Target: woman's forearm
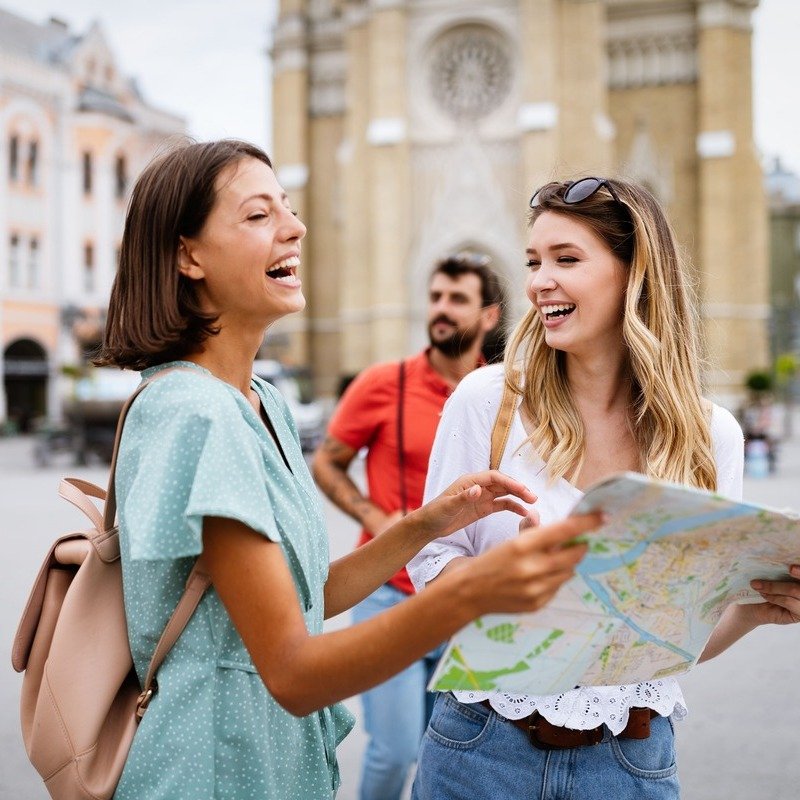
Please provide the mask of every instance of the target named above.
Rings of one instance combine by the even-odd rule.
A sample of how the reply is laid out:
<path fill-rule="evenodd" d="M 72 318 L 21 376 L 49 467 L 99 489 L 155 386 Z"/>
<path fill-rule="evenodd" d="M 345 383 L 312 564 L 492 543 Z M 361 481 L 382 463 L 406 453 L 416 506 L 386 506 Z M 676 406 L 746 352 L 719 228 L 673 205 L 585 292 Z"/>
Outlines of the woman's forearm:
<path fill-rule="evenodd" d="M 523 518 L 529 513 L 517 500 L 532 504 L 538 498 L 521 483 L 496 471 L 485 471 L 463 476 L 452 484 L 438 497 L 401 519 L 363 547 L 331 565 L 325 588 L 325 615 L 330 617 L 340 613 L 366 597 L 405 565 L 430 541 L 463 529 L 477 520 L 497 511 L 511 511 Z"/>
<path fill-rule="evenodd" d="M 749 604 L 741 604 L 733 603 L 726 608 L 710 637 L 698 661 L 700 663 L 711 659 L 722 653 L 738 640 L 757 627 L 758 623 L 752 612 L 753 606 Z"/>
<path fill-rule="evenodd" d="M 325 618 L 333 617 L 351 608 L 369 595 L 405 566 L 412 557 L 428 543 L 430 536 L 418 522 L 417 512 L 413 512 L 396 523 L 378 537 L 331 563 L 324 591 L 325 601 Z"/>
<path fill-rule="evenodd" d="M 333 633 L 310 635 L 298 601 L 296 585 L 280 546 L 233 520 L 206 517 L 203 530 L 203 565 L 244 643 L 261 678 L 276 700 L 293 714 L 303 715 L 336 701 L 371 688 L 407 666 L 476 617 L 489 612 L 533 611 L 544 606 L 571 575 L 587 547 L 573 544 L 575 537 L 598 526 L 600 516 L 573 517 L 560 523 L 519 536 L 470 561 L 469 568 L 455 570 L 434 582 L 426 591 L 361 624 Z"/>
<path fill-rule="evenodd" d="M 470 592 L 466 588 L 468 581 L 463 577 L 446 581 L 358 625 L 317 636 L 308 637 L 284 655 L 286 686 L 268 684 L 276 699 L 292 713 L 301 716 L 376 686 L 421 658 L 465 625 L 479 613 Z"/>

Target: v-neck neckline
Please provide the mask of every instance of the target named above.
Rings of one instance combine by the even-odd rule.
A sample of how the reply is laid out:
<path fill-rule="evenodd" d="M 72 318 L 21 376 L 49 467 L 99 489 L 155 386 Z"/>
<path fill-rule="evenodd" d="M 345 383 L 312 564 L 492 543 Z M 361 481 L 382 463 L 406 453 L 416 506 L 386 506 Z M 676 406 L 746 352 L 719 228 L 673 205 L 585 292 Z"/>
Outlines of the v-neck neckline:
<path fill-rule="evenodd" d="M 177 360 L 151 367 L 141 373 L 143 378 L 147 378 L 163 369 L 186 368 L 196 371 L 222 383 L 232 392 L 243 400 L 249 410 L 255 417 L 260 428 L 264 430 L 270 439 L 276 446 L 283 462 L 290 474 L 294 476 L 295 474 L 275 424 L 270 416 L 266 406 L 266 392 L 262 391 L 254 375 L 251 375 L 250 387 L 256 394 L 259 400 L 259 412 L 255 409 L 248 398 L 232 385 L 220 378 L 207 368 L 188 360 Z"/>
<path fill-rule="evenodd" d="M 295 475 L 275 425 L 267 410 L 265 403 L 265 396 L 255 379 L 251 378 L 251 389 L 255 392 L 259 402 L 259 411 L 257 414 L 260 423 L 266 430 L 274 442 L 283 461 L 290 474 Z M 248 405 L 255 413 L 255 410 L 248 400 Z"/>
<path fill-rule="evenodd" d="M 517 406 L 514 415 L 515 424 L 519 425 L 522 431 L 525 444 L 534 451 L 535 457 L 541 461 L 545 469 L 548 467 L 535 450 L 530 440 L 530 435 L 524 421 L 522 413 L 521 402 Z M 578 487 L 566 478 L 562 476 L 558 480 L 557 484 L 563 484 L 565 488 L 580 499 L 585 495 L 585 491 Z"/>

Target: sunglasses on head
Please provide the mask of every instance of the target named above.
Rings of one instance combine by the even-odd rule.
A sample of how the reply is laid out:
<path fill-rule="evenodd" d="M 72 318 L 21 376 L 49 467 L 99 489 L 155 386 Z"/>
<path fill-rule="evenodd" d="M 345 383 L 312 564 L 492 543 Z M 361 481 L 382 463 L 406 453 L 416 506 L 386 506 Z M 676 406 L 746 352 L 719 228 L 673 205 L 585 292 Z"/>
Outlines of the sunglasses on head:
<path fill-rule="evenodd" d="M 450 261 L 469 268 L 476 268 L 488 266 L 491 262 L 491 257 L 485 254 L 468 251 L 462 251 L 449 257 Z"/>
<path fill-rule="evenodd" d="M 596 193 L 601 188 L 606 188 L 616 202 L 621 203 L 616 191 L 608 180 L 602 178 L 592 177 L 587 177 L 577 181 L 568 183 L 563 195 L 563 202 L 570 205 L 579 203 L 587 199 Z M 532 196 L 529 202 L 530 209 L 539 206 L 539 197 L 542 190 L 554 185 L 549 183 L 548 185 L 537 190 Z"/>

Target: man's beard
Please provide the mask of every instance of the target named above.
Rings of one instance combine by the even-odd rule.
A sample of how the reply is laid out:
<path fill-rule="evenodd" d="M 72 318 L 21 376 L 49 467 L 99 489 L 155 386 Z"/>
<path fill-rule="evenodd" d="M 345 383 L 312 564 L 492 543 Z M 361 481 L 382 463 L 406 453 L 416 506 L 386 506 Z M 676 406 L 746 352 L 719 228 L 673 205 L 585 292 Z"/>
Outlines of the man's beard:
<path fill-rule="evenodd" d="M 480 327 L 479 323 L 465 329 L 456 328 L 450 336 L 440 340 L 434 339 L 433 328 L 438 322 L 445 322 L 453 324 L 451 320 L 443 316 L 439 316 L 429 323 L 428 330 L 430 345 L 441 352 L 445 357 L 454 358 L 461 356 L 472 347 L 480 333 Z"/>

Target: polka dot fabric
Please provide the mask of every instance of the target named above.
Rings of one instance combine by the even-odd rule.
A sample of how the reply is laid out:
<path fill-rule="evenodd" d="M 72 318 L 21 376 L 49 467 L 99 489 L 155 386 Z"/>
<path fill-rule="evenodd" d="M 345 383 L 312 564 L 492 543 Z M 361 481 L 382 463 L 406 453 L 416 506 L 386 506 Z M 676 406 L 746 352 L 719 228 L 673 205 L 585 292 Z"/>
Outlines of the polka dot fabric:
<path fill-rule="evenodd" d="M 291 570 L 309 633 L 322 632 L 323 589 L 328 569 L 327 538 L 319 499 L 301 452 L 293 420 L 276 389 L 254 377 L 253 385 L 276 432 L 292 471 L 286 466 L 270 434 L 242 394 L 191 362 L 173 362 L 143 372 L 143 379 L 169 367 L 182 367 L 150 385 L 131 407 L 122 438 L 116 477 L 125 600 L 130 644 L 139 678 L 143 678 L 157 641 L 181 594 L 186 578 L 202 548 L 202 520 L 206 515 L 237 519 L 281 546 Z M 285 712 L 268 693 L 215 591 L 211 588 L 158 672 L 159 689 L 139 727 L 115 796 L 116 800 L 257 800 L 316 800 L 333 797 L 340 781 L 334 748 L 352 728 L 353 717 L 340 705 L 298 719 Z"/>

